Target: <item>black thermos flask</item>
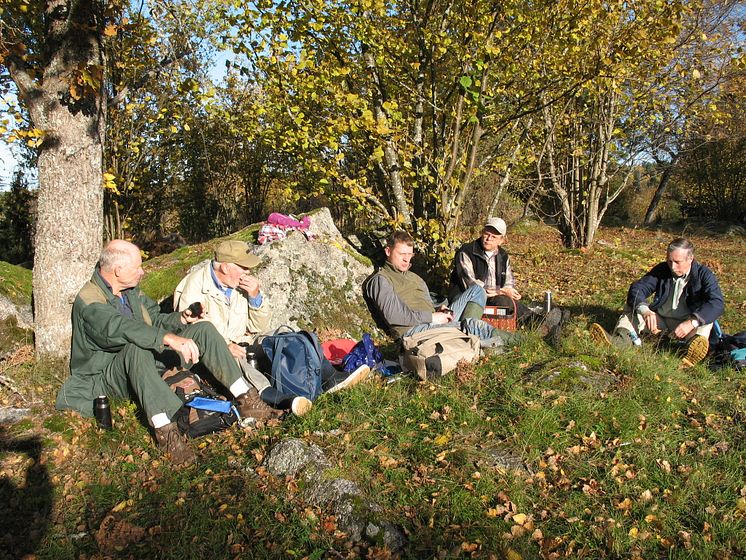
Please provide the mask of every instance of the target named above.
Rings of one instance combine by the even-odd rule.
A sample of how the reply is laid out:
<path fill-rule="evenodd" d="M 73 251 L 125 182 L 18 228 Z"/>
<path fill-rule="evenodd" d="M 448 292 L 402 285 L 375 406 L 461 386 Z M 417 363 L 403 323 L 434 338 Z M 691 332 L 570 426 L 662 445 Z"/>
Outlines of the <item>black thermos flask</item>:
<path fill-rule="evenodd" d="M 112 429 L 112 418 L 109 403 L 107 396 L 103 395 L 94 399 L 94 415 L 98 426 L 103 429 L 108 430 Z"/>

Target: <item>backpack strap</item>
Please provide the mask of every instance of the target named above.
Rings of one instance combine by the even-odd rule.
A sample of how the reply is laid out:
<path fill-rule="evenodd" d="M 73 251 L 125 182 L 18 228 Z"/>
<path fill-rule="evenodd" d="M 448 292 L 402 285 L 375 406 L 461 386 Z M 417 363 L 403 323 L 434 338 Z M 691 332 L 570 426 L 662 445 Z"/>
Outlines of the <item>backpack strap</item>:
<path fill-rule="evenodd" d="M 283 350 L 286 345 L 286 340 L 282 337 L 276 337 L 274 340 L 273 350 L 274 354 L 272 358 L 271 377 L 274 381 L 275 387 L 279 392 L 284 394 L 283 382 L 282 375 L 280 374 L 282 367 L 282 362 Z"/>

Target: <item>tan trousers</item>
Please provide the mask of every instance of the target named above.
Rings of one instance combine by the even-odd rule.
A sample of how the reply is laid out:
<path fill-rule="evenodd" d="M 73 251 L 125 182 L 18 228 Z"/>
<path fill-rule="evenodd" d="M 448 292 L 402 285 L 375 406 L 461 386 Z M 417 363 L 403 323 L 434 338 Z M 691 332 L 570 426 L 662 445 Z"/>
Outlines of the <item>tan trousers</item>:
<path fill-rule="evenodd" d="M 620 317 L 615 327 L 614 332 L 620 329 L 626 330 L 630 332 L 635 332 L 639 335 L 645 334 L 649 334 L 643 315 L 626 307 L 623 314 Z M 656 313 L 658 328 L 663 331 L 673 332 L 679 324 L 689 319 L 687 318 L 682 319 L 678 318 L 664 317 Z M 693 330 L 687 338 L 689 339 L 696 335 L 700 335 L 708 339 L 713 323 L 700 325 L 697 329 Z"/>

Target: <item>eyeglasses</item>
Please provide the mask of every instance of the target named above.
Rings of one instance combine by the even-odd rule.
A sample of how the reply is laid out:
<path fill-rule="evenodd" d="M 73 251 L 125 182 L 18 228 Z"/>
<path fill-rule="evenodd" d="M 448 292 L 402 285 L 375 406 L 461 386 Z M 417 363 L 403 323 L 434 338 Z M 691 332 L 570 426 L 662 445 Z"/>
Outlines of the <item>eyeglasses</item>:
<path fill-rule="evenodd" d="M 502 234 L 497 234 L 488 232 L 484 232 L 482 235 L 483 238 L 487 240 L 494 239 L 496 239 L 502 237 Z"/>

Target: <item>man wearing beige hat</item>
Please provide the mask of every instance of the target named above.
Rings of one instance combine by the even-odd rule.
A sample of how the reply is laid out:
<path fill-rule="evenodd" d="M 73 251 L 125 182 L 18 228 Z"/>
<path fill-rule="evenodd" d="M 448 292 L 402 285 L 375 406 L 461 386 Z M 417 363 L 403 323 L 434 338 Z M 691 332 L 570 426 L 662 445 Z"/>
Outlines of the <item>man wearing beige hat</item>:
<path fill-rule="evenodd" d="M 283 399 L 279 395 L 269 396 L 275 392 L 267 378 L 247 361 L 247 345 L 260 352 L 257 337 L 268 330 L 270 325 L 270 312 L 267 300 L 262 293 L 260 281 L 248 272 L 260 264 L 260 259 L 252 253 L 250 245 L 240 240 L 228 240 L 220 243 L 215 250 L 213 260 L 204 261 L 188 273 L 177 286 L 174 295 L 174 309 L 184 310 L 197 301 L 202 304 L 203 318 L 212 323 L 225 340 L 231 353 L 238 363 L 248 381 L 255 387 L 264 400 L 276 406 L 286 401 L 293 412 L 299 415 L 306 413 L 311 407 L 311 401 L 303 397 Z"/>

